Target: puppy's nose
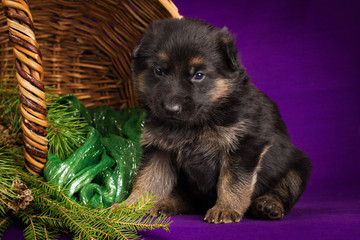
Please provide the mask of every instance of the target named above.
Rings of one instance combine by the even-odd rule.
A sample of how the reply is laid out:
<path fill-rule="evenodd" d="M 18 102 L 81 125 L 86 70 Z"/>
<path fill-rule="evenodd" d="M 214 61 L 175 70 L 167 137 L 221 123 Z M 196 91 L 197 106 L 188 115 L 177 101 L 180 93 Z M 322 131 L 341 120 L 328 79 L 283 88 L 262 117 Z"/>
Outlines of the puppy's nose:
<path fill-rule="evenodd" d="M 180 112 L 181 110 L 181 106 L 178 104 L 165 104 L 165 108 L 167 112 L 168 111 L 170 113 L 171 113 L 175 114 Z"/>

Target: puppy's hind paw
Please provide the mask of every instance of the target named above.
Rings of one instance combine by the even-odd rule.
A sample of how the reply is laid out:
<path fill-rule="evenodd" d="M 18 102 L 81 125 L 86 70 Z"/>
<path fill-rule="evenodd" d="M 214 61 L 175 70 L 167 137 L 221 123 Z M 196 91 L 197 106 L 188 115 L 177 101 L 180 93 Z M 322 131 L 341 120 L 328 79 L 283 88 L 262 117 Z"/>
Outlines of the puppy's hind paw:
<path fill-rule="evenodd" d="M 208 210 L 205 216 L 204 221 L 208 222 L 209 223 L 216 223 L 214 224 L 223 223 L 233 223 L 240 222 L 242 215 L 236 211 L 224 209 L 222 209 L 212 208 Z"/>
<path fill-rule="evenodd" d="M 259 219 L 270 220 L 279 220 L 283 218 L 285 213 L 285 212 L 281 203 L 275 199 L 270 196 L 263 196 L 258 198 L 257 198 L 252 204 L 249 210 L 250 210 L 250 214 L 252 214 L 255 218 Z"/>

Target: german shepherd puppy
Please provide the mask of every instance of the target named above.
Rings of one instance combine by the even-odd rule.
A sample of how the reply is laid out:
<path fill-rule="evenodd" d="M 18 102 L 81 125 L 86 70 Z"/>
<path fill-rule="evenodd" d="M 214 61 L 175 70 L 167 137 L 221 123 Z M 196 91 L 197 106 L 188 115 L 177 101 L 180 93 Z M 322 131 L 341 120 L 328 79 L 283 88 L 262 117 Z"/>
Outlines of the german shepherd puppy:
<path fill-rule="evenodd" d="M 303 193 L 311 170 L 311 165 L 306 155 L 291 143 L 286 127 L 279 113 L 277 105 L 251 83 L 238 59 L 238 52 L 233 38 L 226 28 L 220 29 L 199 20 L 183 18 L 163 20 L 152 23 L 147 29 L 140 43 L 134 50 L 132 58 L 132 69 L 140 103 L 145 107 L 147 113 L 142 139 L 143 155 L 128 203 L 134 202 L 146 192 L 152 192 L 158 202 L 150 211 L 151 215 L 156 216 L 160 214 L 173 215 L 194 212 L 206 212 L 205 221 L 212 223 L 224 223 L 239 222 L 246 213 L 251 217 L 259 219 L 281 219 L 293 206 Z"/>

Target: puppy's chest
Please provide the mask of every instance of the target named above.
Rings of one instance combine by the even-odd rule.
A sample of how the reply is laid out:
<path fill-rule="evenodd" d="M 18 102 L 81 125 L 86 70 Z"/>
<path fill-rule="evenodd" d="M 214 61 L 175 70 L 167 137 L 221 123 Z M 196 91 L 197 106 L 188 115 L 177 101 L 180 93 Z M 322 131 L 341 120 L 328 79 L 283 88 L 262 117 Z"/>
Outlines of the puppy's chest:
<path fill-rule="evenodd" d="M 232 126 L 203 126 L 200 128 L 188 129 L 190 128 L 179 128 L 173 129 L 162 126 L 155 127 L 151 126 L 149 127 L 145 126 L 142 136 L 142 146 L 154 146 L 162 150 L 168 151 L 181 154 L 181 153 L 185 148 L 188 153 L 198 154 L 203 153 L 208 156 L 212 156 L 221 152 L 228 152 L 235 149 L 240 144 L 241 140 L 247 133 L 248 129 L 248 125 L 246 121 L 240 121 Z"/>
<path fill-rule="evenodd" d="M 193 186 L 204 193 L 209 193 L 215 189 L 220 171 L 221 162 L 231 150 L 235 149 L 247 132 L 247 126 L 245 122 L 238 122 L 237 124 L 228 127 L 216 126 L 212 127 L 204 126 L 200 129 L 188 129 L 184 128 L 170 129 L 160 126 L 155 128 L 145 126 L 142 137 L 142 142 L 143 146 L 154 146 L 164 151 L 175 153 L 176 159 L 169 159 L 178 167 L 176 167 L 189 184 L 189 186 Z"/>
<path fill-rule="evenodd" d="M 204 193 L 208 193 L 215 189 L 220 171 L 221 162 L 223 158 L 224 153 L 215 147 L 212 149 L 208 147 L 208 151 L 205 151 L 205 146 L 197 147 L 191 144 L 186 144 L 178 151 L 176 155 L 176 159 L 172 159 L 181 176 L 183 176 L 182 182 L 183 181 L 188 184 L 189 188 L 197 189 Z"/>

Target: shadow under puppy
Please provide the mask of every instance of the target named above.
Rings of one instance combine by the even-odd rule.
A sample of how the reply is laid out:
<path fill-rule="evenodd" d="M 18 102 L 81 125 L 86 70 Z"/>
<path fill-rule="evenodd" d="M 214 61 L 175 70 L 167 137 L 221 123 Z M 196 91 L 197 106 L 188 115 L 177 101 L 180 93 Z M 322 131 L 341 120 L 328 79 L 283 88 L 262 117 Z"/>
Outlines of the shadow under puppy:
<path fill-rule="evenodd" d="M 250 81 L 238 59 L 237 50 L 233 38 L 225 28 L 220 29 L 199 20 L 191 19 L 169 19 L 152 23 L 147 29 L 140 43 L 133 52 L 132 69 L 140 103 L 146 108 L 147 115 L 142 136 L 143 158 L 134 181 L 133 191 L 126 201 L 130 203 L 135 201 L 146 192 L 153 192 L 158 202 L 150 212 L 154 217 L 160 214 L 171 215 L 194 212 L 206 212 L 205 221 L 213 223 L 222 223 L 239 222 L 245 213 L 252 217 L 260 219 L 281 219 L 292 207 L 304 191 L 311 169 L 309 159 L 303 152 L 292 145 L 285 125 L 278 111 L 276 104 L 256 88 Z"/>

